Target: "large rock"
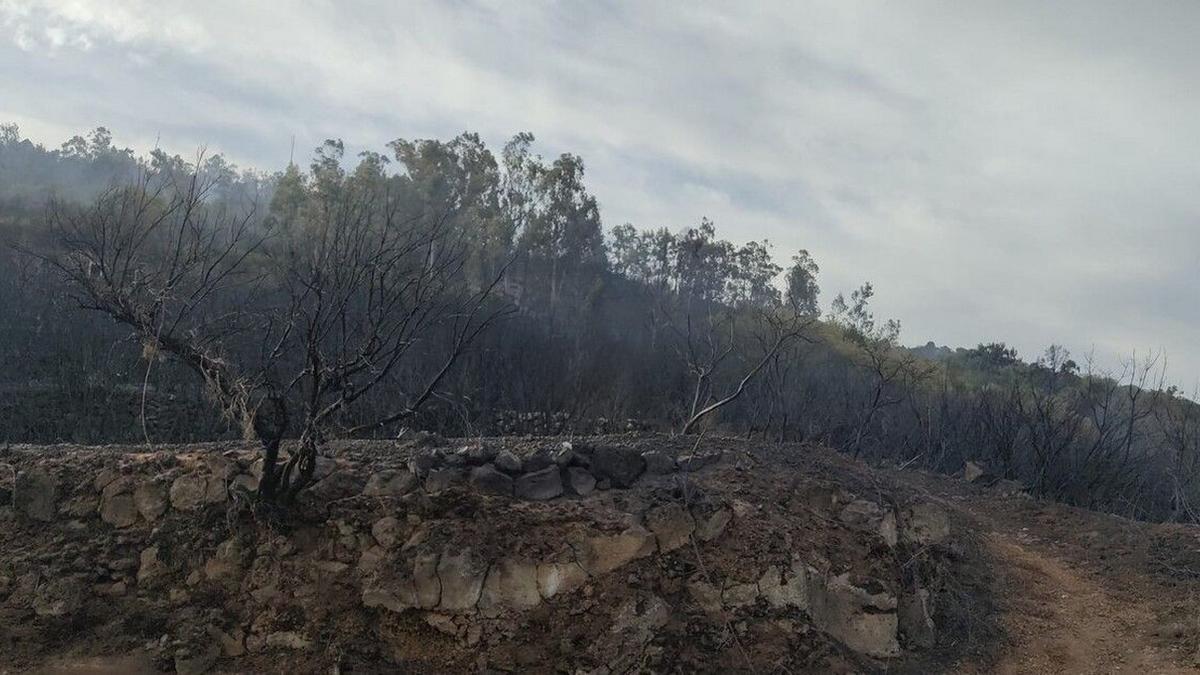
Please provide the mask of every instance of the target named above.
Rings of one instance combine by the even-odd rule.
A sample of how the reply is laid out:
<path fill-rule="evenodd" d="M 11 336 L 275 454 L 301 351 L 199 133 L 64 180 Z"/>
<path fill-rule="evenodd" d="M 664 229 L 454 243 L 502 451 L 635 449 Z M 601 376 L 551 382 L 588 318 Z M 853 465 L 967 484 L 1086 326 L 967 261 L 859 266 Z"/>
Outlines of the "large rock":
<path fill-rule="evenodd" d="M 208 491 L 208 482 L 205 476 L 197 473 L 192 473 L 177 477 L 173 482 L 169 491 L 171 506 L 177 510 L 188 511 L 198 509 L 205 503 Z"/>
<path fill-rule="evenodd" d="M 378 472 L 370 476 L 362 492 L 364 496 L 382 497 L 387 496 L 398 496 L 407 494 L 416 486 L 417 478 L 413 473 L 405 469 L 397 469 Z"/>
<path fill-rule="evenodd" d="M 859 529 L 876 533 L 882 538 L 889 547 L 894 547 L 897 543 L 898 538 L 896 518 L 891 509 L 887 509 L 874 502 L 862 499 L 856 499 L 845 506 L 839 514 L 839 518 L 843 523 Z"/>
<path fill-rule="evenodd" d="M 900 531 L 900 538 L 906 543 L 919 546 L 927 546 L 940 543 L 950 535 L 950 525 L 948 513 L 941 507 L 928 502 L 924 502 L 913 505 L 906 510 L 901 518 Z"/>
<path fill-rule="evenodd" d="M 673 473 L 677 468 L 676 459 L 664 451 L 652 450 L 642 453 L 642 457 L 645 463 L 647 473 L 654 475 L 660 475 Z"/>
<path fill-rule="evenodd" d="M 137 522 L 138 512 L 133 495 L 129 493 L 122 493 L 114 495 L 102 497 L 100 505 L 100 516 L 103 521 L 115 527 L 122 528 L 128 527 Z"/>
<path fill-rule="evenodd" d="M 567 476 L 567 480 L 572 492 L 580 496 L 585 496 L 592 493 L 595 489 L 596 485 L 596 479 L 590 472 L 581 467 L 570 467 L 566 470 Z"/>
<path fill-rule="evenodd" d="M 541 600 L 538 583 L 537 566 L 531 562 L 509 559 L 502 559 L 490 567 L 479 600 L 477 608 L 486 615 L 496 616 L 504 609 L 526 609 L 537 605 Z"/>
<path fill-rule="evenodd" d="M 548 599 L 560 593 L 571 591 L 581 586 L 586 582 L 587 574 L 580 565 L 573 562 L 555 562 L 539 564 L 537 568 L 537 585 L 541 597 Z"/>
<path fill-rule="evenodd" d="M 470 473 L 469 480 L 470 485 L 479 492 L 509 496 L 513 495 L 514 483 L 512 478 L 499 470 L 492 464 L 486 464 L 473 468 Z"/>
<path fill-rule="evenodd" d="M 649 511 L 646 516 L 647 527 L 654 533 L 660 552 L 665 553 L 672 551 L 686 544 L 695 529 L 695 523 L 692 517 L 680 503 L 670 503 L 656 508 Z"/>
<path fill-rule="evenodd" d="M 454 467 L 449 467 L 431 470 L 426 477 L 424 486 L 427 493 L 437 493 L 442 492 L 463 481 L 464 474 L 462 469 Z"/>
<path fill-rule="evenodd" d="M 898 612 L 899 631 L 908 646 L 918 648 L 929 648 L 935 645 L 936 639 L 936 628 L 932 619 L 929 603 L 929 592 L 922 588 L 918 588 L 913 592 L 902 596 L 899 601 Z"/>
<path fill-rule="evenodd" d="M 774 608 L 796 607 L 802 610 L 807 610 L 809 606 L 808 575 L 807 569 L 799 563 L 793 563 L 789 574 L 777 566 L 770 566 L 758 581 L 759 590 L 764 599 Z"/>
<path fill-rule="evenodd" d="M 462 612 L 474 609 L 480 597 L 485 578 L 486 566 L 472 555 L 471 551 L 465 549 L 454 553 L 443 553 L 437 565 L 437 574 L 441 587 L 441 595 L 438 608 L 445 611 Z"/>
<path fill-rule="evenodd" d="M 872 657 L 881 658 L 899 656 L 900 650 L 897 639 L 898 622 L 895 597 L 885 593 L 873 593 L 851 584 L 847 575 L 827 579 L 817 576 L 810 585 L 810 614 L 816 627 L 838 640 L 852 650 Z"/>
<path fill-rule="evenodd" d="M 973 461 L 966 461 L 964 465 L 963 476 L 965 481 L 973 483 L 982 480 L 987 474 L 986 469 L 980 464 Z"/>
<path fill-rule="evenodd" d="M 515 487 L 516 496 L 523 499 L 536 500 L 546 500 L 561 496 L 563 489 L 559 469 L 555 464 L 543 469 L 523 475 L 516 480 Z"/>
<path fill-rule="evenodd" d="M 656 542 L 654 535 L 642 528 L 635 526 L 615 535 L 592 537 L 577 546 L 577 558 L 580 565 L 588 574 L 594 576 L 610 572 L 636 559 L 652 554 L 655 550 Z"/>
<path fill-rule="evenodd" d="M 608 479 L 614 487 L 623 488 L 631 487 L 646 469 L 646 460 L 634 449 L 615 446 L 599 446 L 594 449 L 591 456 L 591 471 L 599 479 Z"/>
<path fill-rule="evenodd" d="M 732 509 L 722 508 L 714 512 L 700 523 L 696 531 L 697 536 L 703 541 L 711 541 L 720 536 L 731 521 L 733 517 Z"/>
<path fill-rule="evenodd" d="M 380 547 L 387 549 L 395 545 L 398 541 L 403 530 L 401 522 L 395 517 L 387 516 L 376 521 L 372 526 L 372 535 Z"/>
<path fill-rule="evenodd" d="M 522 468 L 522 460 L 509 450 L 503 450 L 498 453 L 494 461 L 495 466 L 506 473 L 513 474 L 517 474 L 521 472 Z"/>
<path fill-rule="evenodd" d="M 162 562 L 159 557 L 159 550 L 158 546 L 151 546 L 140 553 L 140 563 L 137 575 L 137 581 L 139 586 L 146 585 L 160 578 L 168 571 L 166 566 Z"/>
<path fill-rule="evenodd" d="M 140 515 L 148 522 L 154 522 L 165 513 L 169 506 L 167 489 L 163 484 L 155 481 L 146 481 L 139 484 L 133 493 L 133 501 Z"/>
<path fill-rule="evenodd" d="M 15 510 L 34 520 L 45 522 L 49 522 L 54 519 L 57 499 L 57 484 L 54 478 L 41 467 L 31 469 L 19 472 L 16 476 L 14 487 L 13 503 Z"/>
<path fill-rule="evenodd" d="M 417 605 L 424 609 L 431 609 L 437 606 L 441 600 L 442 584 L 438 574 L 439 562 L 439 556 L 435 553 L 421 553 L 415 557 L 413 565 L 413 583 L 416 596 Z"/>

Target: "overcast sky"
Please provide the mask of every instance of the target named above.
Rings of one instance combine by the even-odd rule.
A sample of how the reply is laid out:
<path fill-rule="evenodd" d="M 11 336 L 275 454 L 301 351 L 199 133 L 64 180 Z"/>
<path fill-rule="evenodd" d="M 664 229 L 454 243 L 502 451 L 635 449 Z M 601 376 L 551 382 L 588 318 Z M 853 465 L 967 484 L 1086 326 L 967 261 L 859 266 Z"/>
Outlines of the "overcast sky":
<path fill-rule="evenodd" d="M 532 131 L 543 154 L 581 153 L 607 225 L 686 226 L 711 216 L 724 236 L 737 240 L 768 237 L 782 261 L 796 248 L 809 248 L 821 265 L 825 301 L 870 279 L 877 287 L 877 314 L 901 319 L 905 342 L 962 345 L 1004 339 L 1031 359 L 1052 341 L 1115 365 L 1119 353 L 1165 350 L 1174 379 L 1190 387 L 1200 376 L 1200 307 L 1196 294 L 1200 232 L 1200 2 L 1011 2 L 624 2 L 278 2 L 234 0 L 0 0 L 0 121 L 15 121 L 32 138 L 55 146 L 74 133 L 105 124 L 121 145 L 186 152 L 204 144 L 246 166 L 271 169 L 285 165 L 293 135 L 301 159 L 326 136 L 377 149 L 392 138 L 445 137 L 476 130 L 496 148 L 516 131 Z"/>

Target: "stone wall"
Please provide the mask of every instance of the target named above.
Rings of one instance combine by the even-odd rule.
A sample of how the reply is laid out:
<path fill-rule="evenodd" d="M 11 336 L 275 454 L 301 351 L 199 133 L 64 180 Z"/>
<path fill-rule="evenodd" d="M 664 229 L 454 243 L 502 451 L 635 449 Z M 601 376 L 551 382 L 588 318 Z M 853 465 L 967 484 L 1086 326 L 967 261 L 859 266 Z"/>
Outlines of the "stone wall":
<path fill-rule="evenodd" d="M 738 449 L 689 452 L 619 442 L 457 443 L 434 447 L 348 444 L 319 462 L 317 482 L 287 519 L 265 519 L 248 506 L 262 468 L 253 450 L 233 444 L 146 453 L 99 450 L 15 453 L 6 460 L 16 478 L 0 484 L 0 523 L 12 544 L 0 556 L 0 618 L 30 621 L 47 629 L 87 619 L 99 627 L 147 620 L 151 625 L 122 636 L 158 667 L 195 674 L 220 665 L 237 670 L 330 662 L 405 665 L 449 672 L 569 666 L 574 672 L 624 672 L 656 660 L 682 667 L 696 654 L 691 641 L 713 639 L 715 658 L 732 658 L 727 635 L 783 650 L 828 643 L 842 660 L 901 659 L 929 644 L 933 623 L 928 591 L 906 578 L 896 561 L 901 552 L 935 550 L 952 536 L 947 513 L 928 502 L 898 507 L 816 481 L 803 490 L 773 479 L 771 464 Z M 103 627 L 74 648 L 96 648 Z M 798 496 L 814 519 L 783 503 Z M 34 648 L 27 659 L 48 657 Z"/>

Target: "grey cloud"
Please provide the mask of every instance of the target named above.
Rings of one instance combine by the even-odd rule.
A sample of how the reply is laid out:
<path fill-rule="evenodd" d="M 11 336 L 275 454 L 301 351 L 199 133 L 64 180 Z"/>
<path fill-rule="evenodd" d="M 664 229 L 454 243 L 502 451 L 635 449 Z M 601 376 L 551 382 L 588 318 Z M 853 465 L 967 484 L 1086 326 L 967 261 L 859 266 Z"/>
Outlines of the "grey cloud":
<path fill-rule="evenodd" d="M 1200 232 L 1194 194 L 1200 181 L 1200 94 L 1196 90 L 1200 7 L 1188 2 L 1133 3 L 1103 2 L 867 3 L 841 0 L 759 3 L 534 2 L 292 3 L 0 0 L 0 117 L 15 119 L 50 143 L 64 130 L 109 124 L 123 141 L 145 147 L 158 137 L 173 150 L 206 143 L 244 164 L 272 168 L 283 163 L 292 134 L 302 154 L 330 135 L 373 149 L 396 137 L 448 136 L 471 128 L 496 145 L 518 130 L 534 131 L 544 154 L 571 151 L 583 155 L 608 225 L 684 226 L 710 215 L 728 237 L 771 239 L 781 257 L 808 247 L 822 264 L 824 289 L 847 290 L 869 278 L 879 289 L 877 312 L 903 320 L 908 341 L 962 344 L 1007 339 L 1029 356 L 1054 341 L 1116 365 L 1121 351 L 1165 347 L 1180 381 L 1200 377 L 1200 357 L 1187 353 L 1200 316 L 1193 310 Z"/>

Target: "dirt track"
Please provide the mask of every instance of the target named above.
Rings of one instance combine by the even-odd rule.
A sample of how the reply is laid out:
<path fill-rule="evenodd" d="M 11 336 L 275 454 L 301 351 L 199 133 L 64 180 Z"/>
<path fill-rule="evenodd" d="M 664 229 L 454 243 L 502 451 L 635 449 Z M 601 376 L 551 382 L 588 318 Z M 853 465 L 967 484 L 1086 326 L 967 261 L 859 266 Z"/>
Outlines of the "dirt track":
<path fill-rule="evenodd" d="M 997 602 L 1006 639 L 996 662 L 984 667 L 962 664 L 961 672 L 1014 674 L 1035 673 L 1105 674 L 1112 673 L 1166 674 L 1200 672 L 1196 643 L 1200 628 L 1194 596 L 1200 568 L 1194 567 L 1195 554 L 1200 553 L 1200 528 L 1150 525 L 1034 500 L 1024 496 L 1003 496 L 943 477 L 914 474 L 900 478 L 971 517 L 983 527 L 997 577 Z M 1170 564 L 1182 554 L 1182 564 Z"/>

